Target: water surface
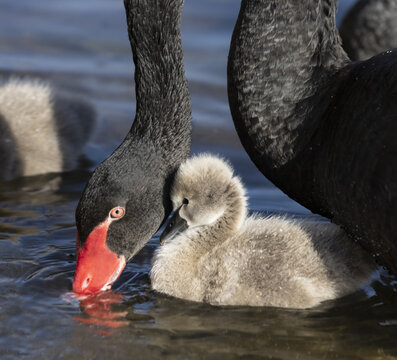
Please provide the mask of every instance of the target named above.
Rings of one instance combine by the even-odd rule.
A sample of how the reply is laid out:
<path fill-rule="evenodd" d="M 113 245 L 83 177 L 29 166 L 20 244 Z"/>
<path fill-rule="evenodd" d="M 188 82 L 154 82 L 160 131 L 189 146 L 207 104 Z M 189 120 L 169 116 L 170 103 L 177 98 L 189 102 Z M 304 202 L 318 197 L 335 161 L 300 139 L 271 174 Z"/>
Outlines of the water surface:
<path fill-rule="evenodd" d="M 111 291 L 94 300 L 88 299 L 81 302 L 63 296 L 70 291 L 75 265 L 75 240 L 74 211 L 89 172 L 81 170 L 63 176 L 51 175 L 0 183 L 0 359 L 107 359 L 111 358 L 124 359 L 220 359 L 248 358 L 283 359 L 390 359 L 397 357 L 397 296 L 395 280 L 383 273 L 368 287 L 342 299 L 325 303 L 316 309 L 301 311 L 270 308 L 216 307 L 188 302 L 153 293 L 150 289 L 149 279 L 150 261 L 159 240 L 156 235 L 126 269 Z M 60 91 L 87 99 L 93 103 L 98 113 L 98 129 L 85 152 L 95 165 L 104 159 L 119 143 L 131 125 L 135 107 L 132 63 L 122 1 L 110 0 L 60 1 L 42 0 L 2 0 L 0 7 L 0 75 L 6 77 L 11 75 L 30 76 L 52 81 Z M 230 36 L 239 7 L 238 0 L 186 0 L 183 18 L 183 40 L 187 75 L 192 98 L 194 130 L 193 152 L 207 151 L 217 153 L 229 158 L 246 185 L 250 196 L 250 209 L 267 213 L 285 212 L 298 216 L 307 216 L 309 212 L 288 198 L 265 179 L 250 162 L 235 134 L 228 108 L 226 92 L 226 62 Z M 354 1 L 341 2 L 341 10 L 345 11 Z"/>

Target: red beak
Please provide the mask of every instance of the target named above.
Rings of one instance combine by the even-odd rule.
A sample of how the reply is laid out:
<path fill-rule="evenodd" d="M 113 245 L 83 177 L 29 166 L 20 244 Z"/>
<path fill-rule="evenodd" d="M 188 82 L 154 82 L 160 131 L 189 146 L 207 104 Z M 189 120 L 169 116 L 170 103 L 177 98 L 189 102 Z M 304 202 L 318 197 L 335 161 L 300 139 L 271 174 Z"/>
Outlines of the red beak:
<path fill-rule="evenodd" d="M 111 220 L 108 219 L 96 227 L 89 235 L 85 243 L 83 248 L 80 248 L 79 239 L 77 235 L 76 246 L 78 255 L 75 275 L 73 283 L 73 290 L 76 294 L 83 295 L 89 295 L 110 289 L 112 284 L 116 281 L 126 264 L 125 257 L 119 256 L 108 248 L 106 244 L 106 239 L 107 233 Z"/>

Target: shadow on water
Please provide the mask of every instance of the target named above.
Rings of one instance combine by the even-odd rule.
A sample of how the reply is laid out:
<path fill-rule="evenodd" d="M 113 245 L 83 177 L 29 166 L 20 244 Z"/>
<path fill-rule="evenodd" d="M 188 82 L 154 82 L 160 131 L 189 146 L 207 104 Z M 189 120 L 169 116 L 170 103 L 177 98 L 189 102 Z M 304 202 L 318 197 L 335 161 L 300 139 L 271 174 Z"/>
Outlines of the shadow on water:
<path fill-rule="evenodd" d="M 179 300 L 158 294 L 150 290 L 149 270 L 152 256 L 159 243 L 158 235 L 154 237 L 127 267 L 110 292 L 79 301 L 69 296 L 75 267 L 75 240 L 74 211 L 88 175 L 87 171 L 81 170 L 60 176 L 55 174 L 0 183 L 0 359 L 132 359 L 235 359 L 395 359 L 397 355 L 397 285 L 394 278 L 381 271 L 371 285 L 345 298 L 325 303 L 314 309 L 301 311 L 270 308 L 216 307 Z M 22 1 L 4 0 L 0 6 L 0 73 L 5 76 L 16 74 L 49 79 L 65 93 L 77 95 L 93 102 L 98 113 L 98 129 L 86 151 L 88 158 L 97 165 L 119 143 L 130 127 L 134 107 L 133 70 L 122 5 L 122 1 L 98 0 L 55 2 L 48 0 Z M 262 176 L 254 167 L 241 147 L 234 131 L 227 104 L 226 87 L 226 62 L 230 36 L 239 5 L 239 0 L 186 0 L 183 21 L 183 36 L 187 74 L 193 105 L 193 153 L 205 151 L 219 154 L 229 159 L 246 186 L 250 197 L 250 209 L 268 214 L 286 212 L 294 216 L 308 216 L 308 211 L 289 199 Z"/>

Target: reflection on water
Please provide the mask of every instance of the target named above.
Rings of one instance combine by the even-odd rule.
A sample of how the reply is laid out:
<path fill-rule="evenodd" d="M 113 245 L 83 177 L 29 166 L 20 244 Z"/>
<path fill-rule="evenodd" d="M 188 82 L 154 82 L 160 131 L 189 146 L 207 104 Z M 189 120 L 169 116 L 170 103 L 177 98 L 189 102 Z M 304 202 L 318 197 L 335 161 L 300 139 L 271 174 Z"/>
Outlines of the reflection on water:
<path fill-rule="evenodd" d="M 123 299 L 123 295 L 110 290 L 93 296 L 89 296 L 83 299 L 80 299 L 80 305 L 82 312 L 87 316 L 76 316 L 74 319 L 79 322 L 84 324 L 97 325 L 107 328 L 117 328 L 128 324 L 128 322 L 123 320 L 129 312 L 125 311 L 115 311 L 112 306 L 120 304 Z M 106 333 L 110 335 L 112 333 Z"/>
<path fill-rule="evenodd" d="M 160 242 L 156 235 L 127 267 L 111 291 L 79 301 L 64 295 L 70 292 L 75 266 L 75 241 L 74 210 L 89 172 L 82 170 L 60 176 L 50 175 L 0 183 L 0 359 L 7 359 L 94 359 L 155 359 L 159 358 L 220 359 L 244 358 L 293 359 L 390 359 L 397 355 L 397 284 L 393 278 L 383 273 L 366 289 L 339 300 L 325 303 L 316 309 L 301 311 L 270 308 L 216 307 L 184 301 L 157 294 L 150 290 L 149 270 L 152 254 Z M 99 128 L 85 153 L 94 163 L 98 163 L 118 144 L 130 127 L 134 109 L 133 70 L 121 0 L 96 0 L 57 2 L 49 0 L 3 0 L 0 5 L 0 74 L 7 76 L 13 73 L 49 79 L 63 92 L 75 94 L 93 102 L 99 114 Z M 251 210 L 273 213 L 287 212 L 297 216 L 307 216 L 308 212 L 272 186 L 253 166 L 242 149 L 234 132 L 227 104 L 225 67 L 230 36 L 239 5 L 239 0 L 186 0 L 183 22 L 183 36 L 187 73 L 193 104 L 194 135 L 193 152 L 210 151 L 228 157 L 242 178 L 249 192 Z M 348 0 L 341 0 L 342 7 Z"/>

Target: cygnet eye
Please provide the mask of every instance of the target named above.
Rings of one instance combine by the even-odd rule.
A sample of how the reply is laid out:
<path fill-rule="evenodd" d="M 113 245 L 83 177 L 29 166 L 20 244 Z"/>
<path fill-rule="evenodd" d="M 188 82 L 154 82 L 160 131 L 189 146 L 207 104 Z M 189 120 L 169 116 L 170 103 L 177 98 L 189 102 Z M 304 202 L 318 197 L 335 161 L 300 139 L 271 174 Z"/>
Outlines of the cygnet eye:
<path fill-rule="evenodd" d="M 119 207 L 119 206 L 114 208 L 110 211 L 109 216 L 114 219 L 119 219 L 123 217 L 125 213 L 125 209 L 123 207 Z"/>
<path fill-rule="evenodd" d="M 189 200 L 186 198 L 184 198 L 182 202 L 185 206 L 186 205 L 189 204 Z"/>

